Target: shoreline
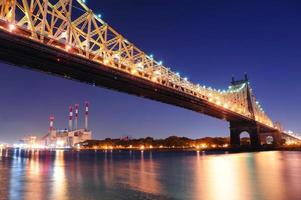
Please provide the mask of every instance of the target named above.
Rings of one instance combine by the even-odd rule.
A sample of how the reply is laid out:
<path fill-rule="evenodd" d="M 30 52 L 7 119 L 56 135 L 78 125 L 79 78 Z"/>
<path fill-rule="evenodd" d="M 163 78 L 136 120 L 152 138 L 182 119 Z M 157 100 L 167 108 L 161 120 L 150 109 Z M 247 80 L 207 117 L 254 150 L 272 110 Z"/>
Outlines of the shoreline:
<path fill-rule="evenodd" d="M 301 151 L 301 146 L 283 146 L 281 147 L 268 147 L 254 148 L 250 147 L 230 148 L 215 148 L 207 149 L 185 148 L 147 148 L 143 149 L 137 148 L 122 148 L 102 149 L 104 148 L 95 149 L 91 148 L 81 149 L 72 148 L 68 149 L 33 149 L 35 148 L 30 149 L 14 148 L 10 147 L 6 148 L 2 148 L 2 150 L 6 150 L 6 149 L 10 150 L 17 149 L 25 150 L 44 151 L 54 151 L 58 150 L 65 151 L 79 151 L 77 152 L 101 151 L 105 152 L 110 151 L 122 151 L 149 152 L 149 151 L 156 152 L 206 152 L 211 153 L 209 152 L 215 153 L 219 152 L 232 153 L 244 153 L 272 151 Z"/>

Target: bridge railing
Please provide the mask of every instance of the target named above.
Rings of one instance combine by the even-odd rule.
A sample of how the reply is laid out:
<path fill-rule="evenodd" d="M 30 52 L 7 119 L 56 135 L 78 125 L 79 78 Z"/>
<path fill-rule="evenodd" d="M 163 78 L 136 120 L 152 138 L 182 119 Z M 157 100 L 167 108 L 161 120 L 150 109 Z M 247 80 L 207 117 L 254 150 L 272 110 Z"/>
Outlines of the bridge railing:
<path fill-rule="evenodd" d="M 291 131 L 283 131 L 284 134 L 291 136 L 291 137 L 301 141 L 301 137 L 300 134 L 295 133 Z"/>

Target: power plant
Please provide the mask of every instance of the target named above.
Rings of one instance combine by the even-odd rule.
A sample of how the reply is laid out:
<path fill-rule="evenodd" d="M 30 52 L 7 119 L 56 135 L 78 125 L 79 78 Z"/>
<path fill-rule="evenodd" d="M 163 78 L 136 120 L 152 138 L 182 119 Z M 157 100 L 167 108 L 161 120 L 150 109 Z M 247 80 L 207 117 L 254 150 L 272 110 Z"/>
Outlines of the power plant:
<path fill-rule="evenodd" d="M 89 103 L 85 101 L 84 108 L 84 128 L 78 128 L 79 108 L 79 104 L 75 104 L 74 108 L 73 110 L 73 106 L 69 106 L 68 127 L 68 129 L 60 130 L 55 128 L 55 118 L 52 114 L 49 119 L 49 130 L 47 134 L 43 137 L 41 139 L 39 143 L 43 146 L 50 148 L 70 148 L 75 147 L 75 145 L 81 142 L 92 139 L 92 133 L 89 129 L 88 125 L 89 109 Z"/>
<path fill-rule="evenodd" d="M 41 137 L 36 136 L 32 135 L 27 136 L 20 140 L 20 143 L 14 145 L 15 147 L 22 148 L 48 148 L 52 149 L 59 148 L 69 148 L 76 147 L 76 144 L 87 141 L 92 139 L 92 133 L 89 129 L 88 125 L 89 109 L 89 103 L 85 101 L 84 106 L 84 128 L 78 128 L 79 110 L 79 104 L 75 104 L 75 106 L 69 106 L 68 121 L 68 129 L 59 129 L 55 128 L 55 116 L 51 115 L 49 118 L 49 128 L 48 132 L 45 136 Z"/>

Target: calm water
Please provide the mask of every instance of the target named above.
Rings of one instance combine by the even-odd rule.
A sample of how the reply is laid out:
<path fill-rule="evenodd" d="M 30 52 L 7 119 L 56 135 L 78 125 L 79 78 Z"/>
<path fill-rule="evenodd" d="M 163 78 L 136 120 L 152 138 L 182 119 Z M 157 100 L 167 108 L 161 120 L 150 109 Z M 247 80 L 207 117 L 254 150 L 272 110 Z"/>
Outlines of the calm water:
<path fill-rule="evenodd" d="M 175 199 L 234 200 L 262 200 L 267 199 L 276 200 L 301 199 L 301 152 L 273 152 L 230 154 L 207 155 L 201 152 L 125 152 L 65 152 L 61 151 L 45 152 L 40 151 L 0 150 L 0 199 L 52 200 L 83 199 L 95 199 L 114 200 L 123 199 L 127 200 L 134 199 Z"/>

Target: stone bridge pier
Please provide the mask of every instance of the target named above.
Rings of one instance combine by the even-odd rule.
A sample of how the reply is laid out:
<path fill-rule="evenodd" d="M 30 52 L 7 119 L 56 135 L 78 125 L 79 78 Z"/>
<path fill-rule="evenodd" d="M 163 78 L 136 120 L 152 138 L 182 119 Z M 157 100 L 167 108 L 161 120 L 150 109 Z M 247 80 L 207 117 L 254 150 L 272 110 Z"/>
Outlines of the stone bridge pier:
<path fill-rule="evenodd" d="M 243 132 L 247 132 L 249 134 L 250 138 L 250 145 L 254 148 L 260 148 L 262 145 L 271 143 L 269 144 L 275 145 L 277 146 L 281 144 L 281 133 L 277 131 L 264 130 L 259 124 L 254 121 L 252 122 L 230 122 L 230 141 L 231 147 L 232 147 L 236 148 L 241 146 L 241 140 L 240 136 Z M 268 139 L 272 139 L 269 142 Z"/>

